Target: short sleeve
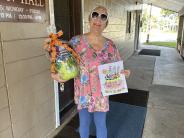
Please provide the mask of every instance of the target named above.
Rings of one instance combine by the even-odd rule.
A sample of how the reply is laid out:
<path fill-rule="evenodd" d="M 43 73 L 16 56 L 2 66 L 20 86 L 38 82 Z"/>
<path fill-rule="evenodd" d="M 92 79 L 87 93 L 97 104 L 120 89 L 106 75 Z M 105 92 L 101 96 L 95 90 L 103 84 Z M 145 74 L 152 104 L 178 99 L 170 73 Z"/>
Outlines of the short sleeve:
<path fill-rule="evenodd" d="M 121 57 L 119 51 L 117 47 L 115 47 L 115 56 L 117 60 L 117 61 L 121 60 Z"/>
<path fill-rule="evenodd" d="M 117 61 L 121 60 L 121 56 L 120 55 L 119 50 L 116 45 L 115 45 L 113 41 L 111 41 L 112 45 L 114 49 L 114 56 L 116 61 Z"/>
<path fill-rule="evenodd" d="M 75 49 L 78 44 L 79 46 L 80 42 L 80 36 L 74 36 L 74 38 L 73 36 L 69 42 L 70 46 L 73 46 L 71 47 Z"/>

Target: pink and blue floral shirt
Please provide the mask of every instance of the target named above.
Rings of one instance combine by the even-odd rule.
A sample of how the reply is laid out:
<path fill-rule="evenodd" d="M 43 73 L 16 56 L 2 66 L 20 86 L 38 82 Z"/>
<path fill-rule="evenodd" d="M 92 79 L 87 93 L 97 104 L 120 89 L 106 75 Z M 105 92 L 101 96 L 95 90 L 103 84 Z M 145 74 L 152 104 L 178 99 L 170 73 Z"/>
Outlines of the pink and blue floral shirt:
<path fill-rule="evenodd" d="M 97 112 L 95 111 L 105 112 L 109 111 L 109 100 L 108 96 L 103 96 L 101 90 L 100 86 L 100 82 L 98 74 L 98 66 L 104 64 L 114 62 L 121 60 L 120 55 L 117 48 L 114 44 L 111 39 L 106 39 L 106 41 L 102 50 L 98 51 L 97 51 L 89 44 L 87 39 L 85 35 L 80 35 L 82 36 L 76 36 L 71 39 L 70 42 L 72 46 L 75 50 L 80 56 L 81 57 L 80 70 L 80 74 L 74 81 L 74 98 L 75 102 L 77 105 L 78 110 L 80 110 L 84 108 L 87 108 L 89 112 Z"/>

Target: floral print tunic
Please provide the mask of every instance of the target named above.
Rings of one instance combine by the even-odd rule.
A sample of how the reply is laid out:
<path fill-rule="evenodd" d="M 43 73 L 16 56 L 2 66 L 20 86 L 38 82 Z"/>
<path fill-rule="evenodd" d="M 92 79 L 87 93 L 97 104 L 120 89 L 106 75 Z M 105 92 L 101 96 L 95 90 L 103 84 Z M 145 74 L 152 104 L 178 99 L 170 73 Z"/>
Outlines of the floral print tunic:
<path fill-rule="evenodd" d="M 77 53 L 78 53 L 81 58 L 80 69 L 80 74 L 74 81 L 74 90 L 75 90 L 74 94 L 74 98 L 75 102 L 77 105 L 78 110 L 80 110 L 84 108 L 87 108 L 89 112 L 97 112 L 95 111 L 105 112 L 109 111 L 109 100 L 108 96 L 103 96 L 101 90 L 100 86 L 100 82 L 98 74 L 98 67 L 99 65 L 118 61 L 120 60 L 120 56 L 118 50 L 114 44 L 110 39 L 106 39 L 106 41 L 102 50 L 97 51 L 89 44 L 85 35 L 80 35 L 82 36 L 77 36 L 73 37 L 70 41 L 70 43 Z"/>

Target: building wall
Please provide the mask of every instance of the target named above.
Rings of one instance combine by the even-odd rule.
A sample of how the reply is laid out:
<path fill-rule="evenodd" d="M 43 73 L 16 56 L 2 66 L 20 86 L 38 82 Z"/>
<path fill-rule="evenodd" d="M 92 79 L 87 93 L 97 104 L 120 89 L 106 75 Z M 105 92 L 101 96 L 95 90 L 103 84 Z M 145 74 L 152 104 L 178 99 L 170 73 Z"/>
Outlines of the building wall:
<path fill-rule="evenodd" d="M 43 48 L 43 40 L 47 37 L 46 28 L 49 24 L 48 19 L 48 15 L 46 21 L 43 23 L 22 23 L 0 22 L 1 43 L 0 56 L 0 138 L 11 138 L 13 133 L 13 138 L 43 138 L 50 132 L 55 128 L 55 122 L 54 99 L 54 93 L 53 82 L 50 77 L 49 68 L 49 61 L 46 57 Z M 5 69 L 6 75 L 3 74 Z M 47 16 L 48 14 L 48 8 L 47 9 Z M 2 66 L 4 61 L 4 67 Z M 4 82 L 6 77 L 6 83 Z"/>
<path fill-rule="evenodd" d="M 177 49 L 181 56 L 184 57 L 184 43 L 183 45 L 184 41 L 184 6 L 181 11 L 180 9 L 179 16 L 179 24 L 178 33 L 177 40 L 178 38 L 177 43 Z"/>
<path fill-rule="evenodd" d="M 183 24 L 184 18 L 184 7 L 179 11 L 178 15 L 179 13 L 179 22 L 178 35 L 178 39 L 180 37 L 181 38 L 182 37 L 182 33 L 184 22 Z"/>
<path fill-rule="evenodd" d="M 179 16 L 180 16 L 184 15 L 184 6 L 179 12 Z"/>
<path fill-rule="evenodd" d="M 100 0 L 102 1 L 96 0 L 92 0 L 94 1 L 88 0 L 84 0 L 84 32 L 88 32 L 89 31 L 89 27 L 88 16 L 90 14 L 91 10 L 95 8 L 97 5 L 101 5 L 105 6 L 108 10 L 109 14 L 110 14 L 109 23 L 107 27 L 104 31 L 104 36 L 105 36 L 113 40 L 120 50 L 122 57 L 122 58 L 124 61 L 133 54 L 134 50 L 134 41 L 135 27 L 135 23 L 136 15 L 134 11 L 132 11 L 131 28 L 131 33 L 126 33 L 127 13 L 128 8 L 127 7 L 135 5 L 135 2 L 132 0 Z"/>
<path fill-rule="evenodd" d="M 9 108 L 8 104 L 7 89 L 6 91 L 5 77 L 3 65 L 2 47 L 2 45 L 0 42 L 0 123 L 1 121 L 0 126 L 0 138 L 12 138 L 12 132 L 10 118 Z M 1 37 L 0 40 L 1 41 Z"/>

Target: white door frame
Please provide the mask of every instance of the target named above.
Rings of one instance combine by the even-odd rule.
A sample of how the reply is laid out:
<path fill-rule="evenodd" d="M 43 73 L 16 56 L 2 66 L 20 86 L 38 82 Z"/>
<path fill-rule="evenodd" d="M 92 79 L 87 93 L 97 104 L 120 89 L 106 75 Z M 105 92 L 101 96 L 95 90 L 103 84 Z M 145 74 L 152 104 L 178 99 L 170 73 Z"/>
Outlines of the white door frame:
<path fill-rule="evenodd" d="M 58 82 L 56 81 L 54 81 L 54 88 L 55 102 L 55 120 L 56 118 L 55 122 L 56 120 L 55 128 L 59 127 L 60 126 L 60 122 L 59 107 L 59 95 L 58 86 Z M 54 11 L 54 4 L 53 0 L 49 0 L 49 12 L 50 24 L 48 25 L 55 26 L 55 22 Z"/>

